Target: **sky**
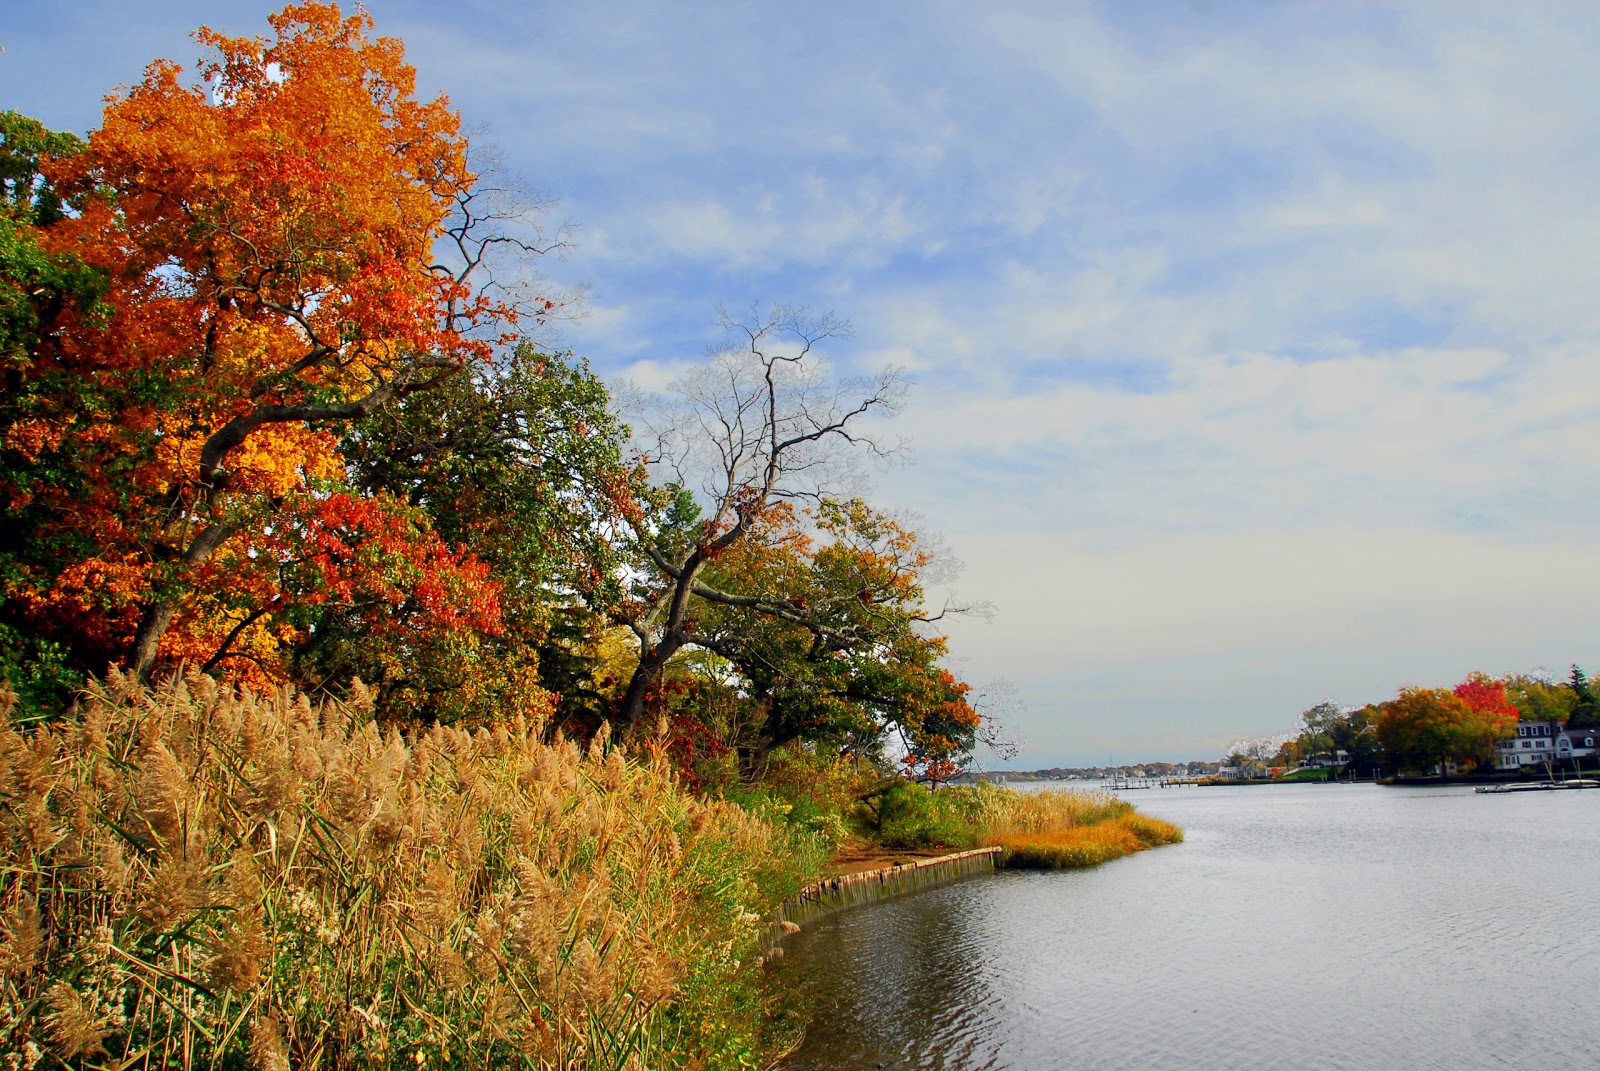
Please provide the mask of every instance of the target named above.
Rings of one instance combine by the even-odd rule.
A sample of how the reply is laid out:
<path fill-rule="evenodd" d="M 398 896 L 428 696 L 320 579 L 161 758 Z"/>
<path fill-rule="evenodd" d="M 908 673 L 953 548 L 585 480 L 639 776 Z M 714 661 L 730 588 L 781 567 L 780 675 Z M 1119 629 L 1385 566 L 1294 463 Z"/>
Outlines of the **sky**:
<path fill-rule="evenodd" d="M 476 138 L 557 203 L 549 221 L 573 224 L 573 249 L 540 267 L 554 284 L 587 288 L 586 312 L 559 339 L 605 375 L 659 388 L 721 340 L 715 308 L 787 302 L 835 312 L 855 328 L 826 352 L 841 375 L 904 366 L 916 385 L 895 430 L 913 441 L 916 463 L 875 476 L 873 503 L 918 515 L 966 563 L 954 595 L 995 605 L 994 618 L 951 625 L 953 667 L 971 681 L 1010 680 L 1022 705 L 1005 716 L 1027 746 L 1015 768 L 1218 757 L 1232 740 L 1284 731 L 1321 699 L 1354 706 L 1391 697 L 1400 685 L 1451 685 L 1471 673 L 1600 671 L 1600 64 L 1600 8 L 1590 3 L 946 3 L 422 2 L 373 0 L 377 33 L 403 38 L 424 95 L 445 92 Z M 226 0 L 34 5 L 0 0 L 0 102 L 59 129 L 93 129 L 103 92 L 136 81 L 150 59 L 198 60 L 193 28 L 265 34 L 268 5 Z"/>

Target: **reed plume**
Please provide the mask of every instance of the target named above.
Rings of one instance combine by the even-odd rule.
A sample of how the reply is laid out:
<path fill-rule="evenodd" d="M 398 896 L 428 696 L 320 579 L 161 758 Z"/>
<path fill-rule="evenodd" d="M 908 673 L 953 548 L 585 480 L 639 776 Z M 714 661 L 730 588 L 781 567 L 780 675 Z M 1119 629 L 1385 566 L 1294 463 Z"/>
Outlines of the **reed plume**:
<path fill-rule="evenodd" d="M 287 688 L 256 696 L 193 674 L 150 690 L 117 673 L 90 687 L 73 724 L 0 727 L 0 1052 L 41 1054 L 75 1067 L 438 1068 L 740 1067 L 755 1060 L 756 1028 L 740 1008 L 756 981 L 756 920 L 816 869 L 827 846 L 720 801 L 685 794 L 659 753 L 631 757 L 601 733 L 584 749 L 569 740 L 544 741 L 525 721 L 468 731 L 442 726 L 406 733 L 374 724 L 364 688 L 318 706 Z"/>

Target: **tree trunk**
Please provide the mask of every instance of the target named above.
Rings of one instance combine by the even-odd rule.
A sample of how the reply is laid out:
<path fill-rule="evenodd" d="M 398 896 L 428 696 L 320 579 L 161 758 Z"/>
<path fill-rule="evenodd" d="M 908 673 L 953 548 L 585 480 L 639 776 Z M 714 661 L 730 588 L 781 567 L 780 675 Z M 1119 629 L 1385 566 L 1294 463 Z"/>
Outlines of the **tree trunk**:
<path fill-rule="evenodd" d="M 683 646 L 684 640 L 680 637 L 669 633 L 654 647 L 641 652 L 640 661 L 631 678 L 613 727 L 619 736 L 627 736 L 644 716 L 646 695 L 672 656 Z"/>
<path fill-rule="evenodd" d="M 741 784 L 747 788 L 753 787 L 765 777 L 768 767 L 772 746 L 769 741 L 764 739 L 751 746 L 739 746 L 736 753 L 738 773 Z"/>
<path fill-rule="evenodd" d="M 175 599 L 168 597 L 155 599 L 146 606 L 131 645 L 129 664 L 141 682 L 148 684 L 157 659 L 160 641 L 176 616 L 177 604 Z M 182 556 L 183 563 L 187 567 L 203 563 L 233 534 L 233 526 L 217 521 L 209 525 L 196 536 Z"/>
<path fill-rule="evenodd" d="M 800 730 L 792 728 L 774 728 L 774 724 L 783 724 L 778 719 L 776 705 L 769 705 L 766 725 L 754 743 L 737 746 L 736 753 L 738 771 L 741 782 L 746 788 L 753 787 L 766 777 L 772 753 L 779 748 L 800 738 Z"/>
<path fill-rule="evenodd" d="M 145 609 L 136 632 L 130 656 L 130 664 L 140 682 L 148 685 L 156 661 L 160 640 L 175 617 L 177 606 L 172 600 L 151 602 Z"/>
<path fill-rule="evenodd" d="M 684 625 L 688 618 L 689 604 L 696 576 L 703 564 L 703 550 L 696 548 L 676 571 L 668 570 L 673 580 L 671 596 L 661 628 L 661 640 L 652 647 L 641 645 L 641 656 L 624 697 L 614 728 L 622 735 L 630 733 L 644 715 L 646 695 L 672 656 L 689 642 L 690 636 Z M 665 568 L 660 557 L 655 560 Z"/>

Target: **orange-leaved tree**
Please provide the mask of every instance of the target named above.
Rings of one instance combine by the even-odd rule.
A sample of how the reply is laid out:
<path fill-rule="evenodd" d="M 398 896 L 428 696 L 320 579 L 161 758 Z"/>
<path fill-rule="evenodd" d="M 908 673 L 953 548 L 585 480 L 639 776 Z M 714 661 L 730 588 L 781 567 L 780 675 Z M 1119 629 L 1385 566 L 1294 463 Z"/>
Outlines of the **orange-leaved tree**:
<path fill-rule="evenodd" d="M 383 493 L 349 501 L 338 435 L 389 402 L 437 386 L 503 341 L 522 310 L 487 296 L 478 276 L 488 249 L 507 238 L 476 231 L 475 181 L 457 116 L 444 98 L 420 101 L 400 41 L 371 36 L 371 18 L 308 2 L 271 15 L 272 38 L 231 38 L 203 28 L 195 36 L 212 54 L 192 72 L 158 60 L 136 86 L 109 97 L 101 125 L 75 155 L 45 160 L 40 169 L 76 210 L 40 229 L 40 247 L 88 266 L 104 282 L 99 314 L 64 304 L 10 374 L 27 403 L 10 411 L 4 439 L 18 463 L 5 468 L 7 505 L 50 554 L 26 558 L 7 580 L 8 610 L 73 647 L 81 664 L 120 660 L 146 677 L 163 658 L 214 662 L 219 652 L 252 652 L 252 665 L 273 677 L 274 624 L 285 604 L 342 592 L 404 603 L 414 623 L 494 628 L 494 587 L 469 556 L 444 545 L 415 506 Z M 383 544 L 371 553 L 345 540 L 353 533 Z"/>
<path fill-rule="evenodd" d="M 1506 736 L 1517 721 L 1516 709 L 1505 700 L 1503 684 L 1475 673 L 1454 690 L 1409 687 L 1401 689 L 1396 699 L 1382 705 L 1376 721 L 1376 731 L 1389 762 L 1401 770 L 1426 770 L 1436 762 L 1442 768 L 1448 762 L 1481 765 L 1492 761 L 1494 742 Z"/>

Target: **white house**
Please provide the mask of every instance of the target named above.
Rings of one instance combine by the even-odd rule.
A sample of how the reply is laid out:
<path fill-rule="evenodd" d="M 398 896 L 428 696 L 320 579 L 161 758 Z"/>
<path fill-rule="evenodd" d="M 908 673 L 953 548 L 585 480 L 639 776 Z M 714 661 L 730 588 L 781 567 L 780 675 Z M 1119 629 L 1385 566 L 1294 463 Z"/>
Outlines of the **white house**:
<path fill-rule="evenodd" d="M 1592 759 L 1600 742 L 1600 730 L 1588 729 L 1569 730 L 1558 720 L 1519 722 L 1513 737 L 1497 742 L 1495 752 L 1495 768 L 1501 770 L 1515 770 L 1521 767 L 1570 760 Z"/>
<path fill-rule="evenodd" d="M 1555 720 L 1543 721 L 1520 721 L 1516 728 L 1516 735 L 1496 743 L 1495 765 L 1498 770 L 1514 770 L 1523 766 L 1538 765 L 1553 761 L 1556 757 L 1555 742 L 1561 723 Z"/>
<path fill-rule="evenodd" d="M 1592 760 L 1596 753 L 1597 744 L 1600 744 L 1600 732 L 1592 728 L 1584 729 L 1570 729 L 1563 727 L 1556 737 L 1556 755 L 1559 760 L 1572 760 L 1581 766 L 1586 764 L 1585 759 Z"/>

